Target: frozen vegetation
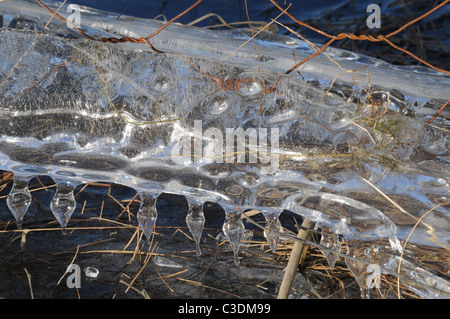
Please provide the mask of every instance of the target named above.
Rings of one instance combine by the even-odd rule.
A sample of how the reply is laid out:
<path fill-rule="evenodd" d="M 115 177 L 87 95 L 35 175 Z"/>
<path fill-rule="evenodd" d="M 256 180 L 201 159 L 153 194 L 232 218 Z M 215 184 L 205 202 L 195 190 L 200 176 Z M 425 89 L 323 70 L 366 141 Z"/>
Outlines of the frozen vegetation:
<path fill-rule="evenodd" d="M 34 2 L 2 1 L 0 7 L 3 26 L 0 33 L 0 169 L 14 173 L 14 185 L 6 202 L 20 227 L 32 199 L 27 183 L 36 175 L 48 175 L 57 183 L 57 191 L 49 206 L 64 231 L 76 206 L 73 190 L 78 185 L 93 182 L 117 183 L 133 188 L 140 194 L 141 206 L 137 216 L 146 236 L 150 237 L 158 218 L 156 203 L 161 192 L 184 195 L 190 205 L 186 220 L 201 256 L 200 240 L 205 220 L 203 205 L 206 201 L 218 203 L 225 211 L 223 231 L 235 254 L 235 262 L 239 265 L 239 249 L 244 230 L 241 214 L 250 209 L 260 210 L 266 218 L 266 238 L 274 251 L 279 240 L 294 240 L 293 236 L 283 233 L 278 217 L 286 210 L 314 221 L 322 231 L 321 248 L 332 266 L 338 255 L 343 256 L 365 295 L 374 264 L 383 273 L 393 274 L 424 298 L 450 297 L 449 269 L 450 215 L 449 210 L 449 121 L 442 115 L 432 126 L 425 123 L 448 98 L 450 77 L 424 68 L 396 67 L 374 59 L 331 48 L 326 51 L 328 55 L 313 59 L 289 75 L 282 74 L 294 64 L 292 51 L 298 62 L 313 52 L 302 40 L 263 33 L 240 48 L 252 34 L 242 31 L 213 31 L 173 24 L 151 40 L 153 46 L 167 53 L 157 54 L 144 44 L 114 44 L 88 40 L 55 17 L 44 32 L 39 34 L 51 16 Z M 83 29 L 94 38 L 149 35 L 161 25 L 159 21 L 118 19 L 107 13 L 83 12 Z M 437 271 L 417 257 L 420 252 L 424 259 L 443 260 Z M 348 244 L 347 256 L 340 253 L 340 237 Z"/>

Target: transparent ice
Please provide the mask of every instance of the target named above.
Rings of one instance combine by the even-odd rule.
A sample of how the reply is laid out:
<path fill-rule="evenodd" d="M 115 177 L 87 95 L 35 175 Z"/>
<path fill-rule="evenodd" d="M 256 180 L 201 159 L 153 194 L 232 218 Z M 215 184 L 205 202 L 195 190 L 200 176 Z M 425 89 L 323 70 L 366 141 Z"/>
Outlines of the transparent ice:
<path fill-rule="evenodd" d="M 205 217 L 203 211 L 203 204 L 196 204 L 191 201 L 188 201 L 189 207 L 188 212 L 186 218 L 186 222 L 195 242 L 196 246 L 196 252 L 199 257 L 201 254 L 200 242 L 203 229 L 205 222 Z"/>
<path fill-rule="evenodd" d="M 426 123 L 448 98 L 450 77 L 421 67 L 400 68 L 375 59 L 332 48 L 325 51 L 345 69 L 359 71 L 345 72 L 327 58 L 315 58 L 290 75 L 282 74 L 293 65 L 292 51 L 298 61 L 314 52 L 302 40 L 261 33 L 256 40 L 259 50 L 248 44 L 232 54 L 244 41 L 232 32 L 211 31 L 173 24 L 151 40 L 154 46 L 168 53 L 156 54 L 143 44 L 109 44 L 87 40 L 55 18 L 43 34 L 31 30 L 42 30 L 51 16 L 34 2 L 5 0 L 0 2 L 2 28 L 0 34 L 0 168 L 15 174 L 15 182 L 6 201 L 20 228 L 32 199 L 26 184 L 33 176 L 45 175 L 55 179 L 58 188 L 49 206 L 65 232 L 76 205 L 73 191 L 76 186 L 91 182 L 116 183 L 134 188 L 139 193 L 141 205 L 136 219 L 150 241 L 158 219 L 157 198 L 162 193 L 184 195 L 189 202 L 186 220 L 199 256 L 203 227 L 208 218 L 201 209 L 206 202 L 218 203 L 225 211 L 223 231 L 230 243 L 237 265 L 244 228 L 239 210 L 258 209 L 267 218 L 264 233 L 271 249 L 276 249 L 281 227 L 278 220 L 285 210 L 313 221 L 321 228 L 343 237 L 348 247 L 346 261 L 366 296 L 367 265 L 379 264 L 383 273 L 396 273 L 402 252 L 401 270 L 402 280 L 423 297 L 449 297 L 448 266 L 438 274 L 421 261 L 414 262 L 414 254 L 423 254 L 433 260 L 448 258 L 450 215 L 448 210 L 450 170 L 448 107 L 432 126 Z M 115 36 L 145 36 L 155 31 L 162 23 L 156 21 L 130 18 L 119 20 L 113 15 L 86 10 L 82 16 L 83 29 L 95 38 Z M 216 137 L 228 130 L 250 129 L 267 138 L 252 152 L 243 145 L 241 154 L 219 154 L 225 147 Z M 339 244 L 325 233 L 321 247 L 339 253 Z M 25 30 L 9 28 L 21 20 L 34 22 Z M 369 84 L 368 71 L 375 105 L 371 104 L 365 90 Z M 258 161 L 240 163 L 237 159 L 250 159 L 256 153 Z M 402 246 L 407 238 L 414 248 L 403 251 Z M 374 245 L 381 247 L 376 253 L 364 253 Z M 402 209 L 395 207 L 380 192 L 393 199 Z M 202 135 L 195 127 L 196 120 L 202 123 Z M 328 254 L 330 265 L 334 263 L 332 254 Z"/>
<path fill-rule="evenodd" d="M 275 252 L 277 248 L 278 243 L 280 239 L 280 234 L 282 230 L 282 227 L 277 215 L 273 213 L 265 215 L 266 221 L 266 225 L 264 229 L 264 235 L 269 245 L 273 252 Z"/>
<path fill-rule="evenodd" d="M 325 227 L 322 228 L 320 244 L 323 248 L 322 247 L 322 251 L 325 256 L 330 267 L 330 268 L 334 268 L 338 256 L 333 254 L 332 252 L 335 251 L 340 252 L 341 250 L 341 244 L 339 239 L 339 235 L 335 233 L 329 228 L 325 226 Z"/>
<path fill-rule="evenodd" d="M 54 216 L 61 226 L 63 234 L 66 234 L 66 228 L 71 217 L 76 207 L 76 202 L 74 194 L 74 190 L 76 183 L 70 181 L 55 179 L 56 183 L 56 192 L 53 198 L 50 203 L 50 208 Z"/>
<path fill-rule="evenodd" d="M 87 267 L 83 270 L 85 271 L 85 275 L 90 278 L 97 278 L 99 274 L 99 270 L 97 268 L 93 267 Z"/>
<path fill-rule="evenodd" d="M 141 193 L 141 202 L 139 210 L 137 214 L 137 219 L 141 228 L 143 231 L 148 243 L 150 243 L 152 238 L 156 223 L 158 215 L 156 205 L 158 195 L 145 193 Z"/>
<path fill-rule="evenodd" d="M 9 194 L 6 199 L 8 207 L 14 216 L 16 220 L 18 229 L 22 229 L 22 222 L 25 215 L 32 200 L 32 196 L 28 188 L 28 184 L 30 179 L 29 177 L 21 177 L 16 175 L 14 179 L 14 183 L 12 188 Z"/>
<path fill-rule="evenodd" d="M 226 237 L 229 242 L 234 254 L 234 261 L 236 265 L 239 265 L 239 248 L 242 239 L 244 235 L 244 225 L 242 221 L 242 217 L 240 211 L 236 211 L 232 212 L 225 212 L 225 221 L 223 225 L 222 230 Z"/>

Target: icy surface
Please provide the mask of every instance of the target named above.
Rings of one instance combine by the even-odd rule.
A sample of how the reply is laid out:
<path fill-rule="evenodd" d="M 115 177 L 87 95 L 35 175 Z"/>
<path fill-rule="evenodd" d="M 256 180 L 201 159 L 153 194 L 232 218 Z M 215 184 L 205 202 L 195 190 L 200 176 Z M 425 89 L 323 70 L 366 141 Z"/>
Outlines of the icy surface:
<path fill-rule="evenodd" d="M 50 16 L 34 3 L 21 2 L 21 11 L 17 11 L 17 1 L 4 1 L 0 4 L 3 26 L 0 33 L 0 169 L 15 173 L 15 184 L 6 202 L 20 226 L 30 201 L 27 183 L 33 176 L 46 175 L 54 179 L 58 188 L 50 208 L 65 231 L 76 203 L 72 190 L 78 185 L 90 182 L 111 182 L 133 187 L 141 196 L 141 206 L 137 218 L 149 241 L 157 223 L 156 199 L 162 192 L 184 195 L 189 203 L 186 221 L 197 246 L 197 254 L 201 254 L 200 241 L 205 219 L 201 206 L 208 201 L 217 203 L 225 209 L 223 231 L 235 254 L 235 263 L 239 265 L 239 247 L 245 230 L 240 215 L 248 209 L 258 209 L 266 218 L 265 236 L 274 251 L 280 239 L 293 239 L 282 233 L 278 218 L 285 209 L 312 220 L 325 230 L 321 245 L 331 265 L 340 252 L 339 235 L 344 238 L 349 248 L 347 262 L 364 292 L 370 264 L 378 264 L 383 272 L 396 275 L 401 255 L 401 278 L 424 297 L 450 297 L 449 264 L 433 271 L 410 251 L 403 251 L 404 240 L 422 249 L 433 248 L 424 259 L 449 258 L 449 143 L 448 126 L 443 116 L 440 127 L 425 123 L 448 97 L 450 78 L 432 71 L 398 69 L 380 61 L 334 49 L 327 52 L 346 70 L 364 69 L 347 74 L 326 58 L 315 59 L 302 66 L 301 74 L 283 75 L 293 64 L 292 50 L 298 61 L 312 52 L 301 40 L 262 35 L 258 39 L 259 57 L 252 42 L 236 51 L 243 42 L 242 38 L 230 32 L 215 32 L 173 25 L 151 40 L 154 46 L 168 53 L 156 54 L 143 44 L 110 44 L 84 39 L 56 18 L 45 33 L 14 29 L 18 21 L 33 21 L 31 29 L 41 30 Z M 156 30 L 160 23 L 150 20 L 122 21 L 103 15 L 85 13 L 82 19 L 88 33 L 98 38 L 105 36 L 144 36 Z M 375 104 L 366 95 L 369 83 Z M 402 207 L 395 207 L 382 193 Z"/>

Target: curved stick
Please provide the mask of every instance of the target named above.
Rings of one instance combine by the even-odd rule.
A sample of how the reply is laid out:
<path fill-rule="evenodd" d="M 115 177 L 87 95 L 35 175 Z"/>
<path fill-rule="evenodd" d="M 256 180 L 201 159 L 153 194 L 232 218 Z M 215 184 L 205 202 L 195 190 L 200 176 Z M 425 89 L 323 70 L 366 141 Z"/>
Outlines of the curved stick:
<path fill-rule="evenodd" d="M 114 37 L 104 38 L 99 39 L 103 42 L 116 43 L 130 42 L 135 43 L 145 43 L 155 52 L 160 53 L 164 53 L 166 52 L 156 49 L 148 40 L 159 33 L 173 22 L 181 17 L 190 11 L 204 0 L 199 0 L 182 12 L 167 22 L 163 25 L 157 30 L 153 33 L 144 38 L 145 37 L 136 38 L 132 37 L 128 37 L 116 38 Z M 40 0 L 36 0 L 37 3 L 53 15 L 57 17 L 72 27 L 85 37 L 91 40 L 96 40 L 90 36 L 83 31 L 65 18 L 55 12 L 40 1 Z"/>

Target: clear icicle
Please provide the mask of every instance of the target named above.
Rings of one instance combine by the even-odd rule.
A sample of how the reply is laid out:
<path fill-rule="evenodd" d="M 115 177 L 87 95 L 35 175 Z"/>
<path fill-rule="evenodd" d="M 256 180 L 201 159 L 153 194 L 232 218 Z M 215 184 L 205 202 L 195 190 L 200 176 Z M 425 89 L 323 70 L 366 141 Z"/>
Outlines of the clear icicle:
<path fill-rule="evenodd" d="M 148 243 L 150 243 L 155 226 L 158 215 L 157 213 L 156 204 L 158 195 L 145 193 L 140 194 L 141 202 L 139 210 L 137 214 L 137 218 L 140 226 L 143 231 Z"/>
<path fill-rule="evenodd" d="M 76 202 L 74 194 L 74 188 L 77 186 L 73 183 L 68 181 L 56 181 L 56 185 L 57 189 L 55 194 L 50 204 L 50 208 L 52 212 L 62 228 L 62 232 L 65 236 L 66 232 L 66 227 L 76 207 Z"/>
<path fill-rule="evenodd" d="M 266 225 L 264 229 L 264 235 L 267 241 L 273 252 L 275 252 L 276 251 L 279 240 L 279 235 L 278 235 L 282 230 L 280 222 L 277 215 L 273 213 L 270 214 L 266 215 L 265 214 L 266 221 Z"/>
<path fill-rule="evenodd" d="M 366 299 L 370 299 L 370 295 L 369 290 L 366 284 L 366 280 L 367 274 L 366 270 L 367 268 L 367 264 L 362 262 L 357 261 L 355 255 L 351 253 L 351 248 L 347 244 L 347 255 L 354 257 L 352 259 L 348 258 L 345 258 L 345 262 L 347 266 L 353 275 L 357 282 L 360 288 L 361 292 L 361 297 Z"/>
<path fill-rule="evenodd" d="M 234 253 L 234 261 L 236 265 L 239 265 L 238 255 L 240 243 L 244 233 L 244 225 L 242 221 L 240 212 L 236 211 L 237 212 L 225 212 L 225 221 L 222 228 L 224 234 L 229 242 L 232 249 Z"/>
<path fill-rule="evenodd" d="M 205 221 L 205 217 L 203 211 L 203 204 L 199 204 L 188 201 L 189 205 L 189 209 L 188 213 L 186 217 L 186 222 L 189 229 L 192 235 L 196 245 L 196 252 L 199 257 L 201 255 L 200 242 L 201 237 L 204 226 Z"/>
<path fill-rule="evenodd" d="M 320 243 L 320 245 L 327 248 L 328 249 L 323 249 L 321 248 L 322 253 L 324 254 L 331 269 L 332 268 L 333 269 L 335 265 L 338 256 L 334 254 L 330 253 L 333 251 L 340 252 L 341 250 L 341 244 L 339 239 L 339 235 L 335 233 L 328 227 L 324 226 L 323 228 L 322 226 L 322 233 Z"/>
<path fill-rule="evenodd" d="M 25 215 L 32 200 L 32 197 L 28 187 L 29 180 L 32 178 L 26 177 L 14 176 L 14 183 L 12 188 L 6 199 L 7 205 L 11 212 L 14 216 L 16 220 L 18 229 L 22 229 L 22 222 Z"/>

